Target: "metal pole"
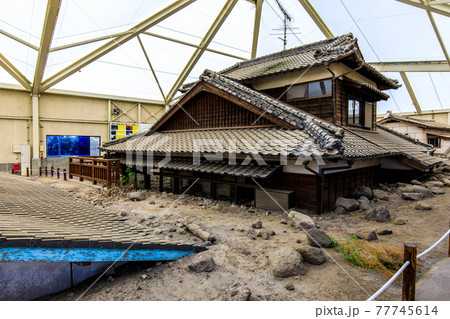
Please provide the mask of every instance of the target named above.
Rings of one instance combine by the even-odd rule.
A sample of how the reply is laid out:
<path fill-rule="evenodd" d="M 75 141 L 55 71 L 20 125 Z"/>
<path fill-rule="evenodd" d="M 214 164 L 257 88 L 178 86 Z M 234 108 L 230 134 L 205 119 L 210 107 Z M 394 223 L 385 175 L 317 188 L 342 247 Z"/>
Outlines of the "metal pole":
<path fill-rule="evenodd" d="M 48 174 L 48 169 L 49 168 L 45 167 L 45 175 L 47 178 Z"/>
<path fill-rule="evenodd" d="M 410 244 L 404 244 L 404 262 L 409 261 L 410 263 L 403 273 L 402 301 L 415 301 L 415 292 L 416 276 L 417 254 L 417 246 Z"/>
<path fill-rule="evenodd" d="M 42 176 L 42 167 L 39 167 L 39 176 Z"/>
<path fill-rule="evenodd" d="M 13 169 L 12 167 L 11 172 L 14 176 L 14 168 Z"/>
<path fill-rule="evenodd" d="M 55 167 L 51 166 L 51 177 L 53 177 L 53 174 L 54 168 Z"/>
<path fill-rule="evenodd" d="M 29 167 L 27 167 L 26 170 L 26 176 L 29 177 L 29 172 L 30 174 L 29 170 Z"/>
<path fill-rule="evenodd" d="M 64 181 L 66 181 L 67 180 L 66 169 L 64 169 L 63 172 Z"/>
<path fill-rule="evenodd" d="M 60 170 L 61 169 L 57 168 L 57 179 L 61 178 L 60 177 Z"/>

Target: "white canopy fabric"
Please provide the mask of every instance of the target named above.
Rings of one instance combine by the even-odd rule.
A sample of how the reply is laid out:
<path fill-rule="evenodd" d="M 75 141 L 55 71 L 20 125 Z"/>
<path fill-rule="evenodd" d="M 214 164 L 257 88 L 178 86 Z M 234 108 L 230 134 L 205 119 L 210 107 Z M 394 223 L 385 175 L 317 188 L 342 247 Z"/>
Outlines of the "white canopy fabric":
<path fill-rule="evenodd" d="M 290 0 L 263 0 L 262 7 L 257 52 L 257 56 L 283 50 L 284 15 L 279 3 L 289 17 L 286 40 L 288 48 L 324 39 L 325 35 L 305 9 L 304 2 L 309 3 L 333 35 L 351 32 L 359 39 L 359 45 L 367 62 L 441 61 L 445 72 L 412 72 L 408 69 L 402 76 L 397 72 L 385 73 L 389 77 L 397 79 L 404 85 L 397 90 L 386 92 L 392 97 L 388 101 L 379 103 L 378 113 L 415 111 L 415 107 L 403 79 L 407 79 L 422 110 L 450 109 L 450 70 L 444 50 L 450 46 L 450 1 L 431 0 L 430 4 L 433 9 L 430 19 L 428 11 L 413 5 L 421 2 L 417 0 L 312 0 L 308 1 Z M 195 81 L 205 68 L 218 71 L 244 59 L 251 58 L 256 9 L 255 1 L 198 0 L 191 1 L 181 9 L 115 49 L 93 61 L 51 87 L 55 89 L 115 95 L 164 101 L 167 97 L 193 57 L 199 58 L 182 82 L 186 83 Z M 33 87 L 42 39 L 49 3 L 60 3 L 48 53 L 42 78 L 43 82 L 112 40 L 125 33 L 131 33 L 133 27 L 171 5 L 181 2 L 172 0 L 97 0 L 93 1 L 85 0 L 21 0 L 14 1 L 0 0 L 0 54 L 24 76 Z M 0 68 L 0 83 L 20 83 L 4 68 Z M 223 24 L 214 24 L 227 5 L 231 8 L 231 13 L 226 12 Z M 220 27 L 212 39 L 204 39 L 213 25 Z M 205 40 L 211 40 L 205 52 L 198 54 L 199 48 L 205 44 Z M 74 44 L 94 39 L 99 41 L 79 45 Z M 440 37 L 439 41 L 433 22 Z"/>

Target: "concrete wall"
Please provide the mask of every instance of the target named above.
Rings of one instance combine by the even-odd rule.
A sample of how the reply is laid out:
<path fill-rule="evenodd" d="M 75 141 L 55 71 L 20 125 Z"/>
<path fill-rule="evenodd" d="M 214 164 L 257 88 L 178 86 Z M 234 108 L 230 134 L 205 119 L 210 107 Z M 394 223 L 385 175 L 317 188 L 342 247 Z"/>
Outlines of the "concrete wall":
<path fill-rule="evenodd" d="M 72 287 L 70 262 L 0 262 L 0 301 L 22 301 L 31 300 L 68 289 Z M 72 263 L 72 271 L 73 285 L 77 285 L 83 281 L 104 271 L 110 263 L 106 262 L 94 262 L 89 266 L 84 268 Z"/>
<path fill-rule="evenodd" d="M 164 106 L 148 101 L 136 101 L 98 96 L 62 93 L 42 93 L 39 98 L 40 145 L 38 147 L 42 157 L 46 158 L 46 135 L 71 135 L 100 136 L 102 143 L 109 140 L 109 122 L 154 123 L 164 114 L 165 110 Z M 30 93 L 22 90 L 9 88 L 0 88 L 0 170 L 10 170 L 11 163 L 21 161 L 20 153 L 12 153 L 12 144 L 30 144 L 33 155 L 32 128 L 32 110 Z M 110 115 L 110 109 L 118 108 L 122 111 L 119 116 Z M 56 161 L 53 157 L 51 161 Z"/>

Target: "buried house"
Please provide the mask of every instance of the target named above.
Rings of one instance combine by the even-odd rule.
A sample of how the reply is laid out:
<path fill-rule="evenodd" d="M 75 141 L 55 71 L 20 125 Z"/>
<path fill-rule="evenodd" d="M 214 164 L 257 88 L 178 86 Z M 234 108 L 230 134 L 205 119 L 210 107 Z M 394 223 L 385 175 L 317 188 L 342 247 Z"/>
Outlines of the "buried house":
<path fill-rule="evenodd" d="M 185 86 L 183 96 L 148 132 L 103 144 L 101 149 L 111 157 L 122 157 L 122 163 L 144 173 L 147 187 L 150 180 L 149 173 L 159 174 L 160 190 L 178 193 L 188 193 L 221 200 L 230 200 L 240 203 L 251 203 L 258 207 L 270 209 L 285 209 L 296 206 L 318 213 L 333 209 L 337 197 L 350 195 L 356 186 L 364 185 L 372 187 L 387 176 L 404 175 L 431 169 L 441 161 L 427 155 L 427 144 L 421 143 L 388 129 L 376 125 L 376 102 L 390 98 L 383 90 L 399 88 L 397 82 L 384 76 L 366 63 L 352 34 L 344 35 L 238 63 L 220 72 L 205 70 L 197 82 Z"/>

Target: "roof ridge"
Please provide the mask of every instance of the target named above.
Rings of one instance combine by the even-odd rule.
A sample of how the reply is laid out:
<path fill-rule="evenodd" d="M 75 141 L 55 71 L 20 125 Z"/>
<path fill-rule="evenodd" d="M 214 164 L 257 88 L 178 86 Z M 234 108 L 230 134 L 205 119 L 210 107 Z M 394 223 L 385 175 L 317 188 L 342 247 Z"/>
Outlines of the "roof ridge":
<path fill-rule="evenodd" d="M 284 57 L 297 54 L 304 51 L 310 50 L 326 42 L 329 47 L 332 44 L 336 43 L 336 40 L 340 40 L 339 43 L 343 42 L 346 37 L 346 39 L 351 38 L 355 43 L 356 39 L 351 32 L 342 35 L 336 36 L 337 37 L 322 40 L 306 44 L 289 49 L 280 51 L 273 53 L 268 54 L 252 59 L 244 61 L 238 62 L 218 72 L 223 75 L 228 72 L 242 66 L 248 66 L 259 63 L 261 61 L 274 59 L 280 57 Z"/>

